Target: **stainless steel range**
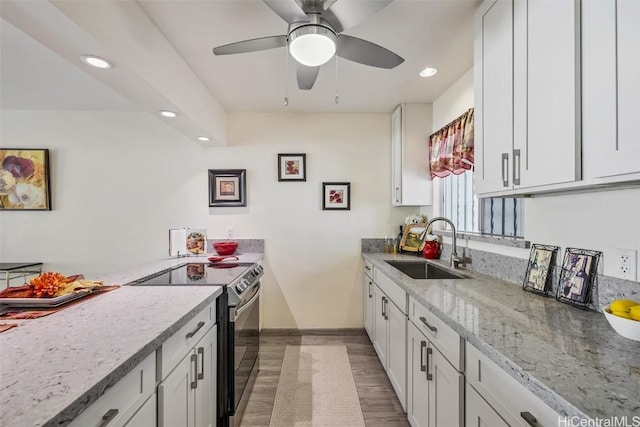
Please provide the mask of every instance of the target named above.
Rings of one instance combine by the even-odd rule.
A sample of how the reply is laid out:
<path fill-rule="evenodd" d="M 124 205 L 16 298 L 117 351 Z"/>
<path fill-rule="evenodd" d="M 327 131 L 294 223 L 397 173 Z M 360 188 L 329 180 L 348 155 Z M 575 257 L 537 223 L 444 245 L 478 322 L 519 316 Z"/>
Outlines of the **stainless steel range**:
<path fill-rule="evenodd" d="M 260 305 L 260 279 L 264 273 L 261 263 L 227 262 L 220 263 L 185 263 L 140 279 L 128 284 L 135 286 L 224 286 L 223 295 L 218 298 L 218 395 L 217 399 L 218 415 L 217 427 L 225 427 L 239 423 L 258 370 Z"/>

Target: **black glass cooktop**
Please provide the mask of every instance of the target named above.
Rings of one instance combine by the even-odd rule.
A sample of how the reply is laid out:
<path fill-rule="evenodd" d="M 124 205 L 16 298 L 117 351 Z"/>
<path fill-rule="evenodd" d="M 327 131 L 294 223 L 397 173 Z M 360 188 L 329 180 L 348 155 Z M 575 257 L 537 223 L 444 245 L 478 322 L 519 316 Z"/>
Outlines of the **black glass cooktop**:
<path fill-rule="evenodd" d="M 228 285 L 254 265 L 251 263 L 234 263 L 227 262 L 223 263 L 188 263 L 172 269 L 166 270 L 130 283 L 130 285 L 149 286 L 219 286 Z"/>

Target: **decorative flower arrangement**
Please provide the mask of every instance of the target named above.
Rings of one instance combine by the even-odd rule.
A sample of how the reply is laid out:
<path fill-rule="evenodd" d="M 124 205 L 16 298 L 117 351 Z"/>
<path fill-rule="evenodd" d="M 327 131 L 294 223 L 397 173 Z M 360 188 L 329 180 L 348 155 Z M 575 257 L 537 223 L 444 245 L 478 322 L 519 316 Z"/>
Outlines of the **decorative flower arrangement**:
<path fill-rule="evenodd" d="M 426 215 L 418 214 L 410 214 L 412 215 L 408 215 L 405 219 L 405 224 L 422 224 L 426 223 L 428 219 Z"/>
<path fill-rule="evenodd" d="M 62 274 L 55 272 L 46 272 L 41 274 L 41 275 L 30 280 L 29 284 L 37 298 L 48 297 L 52 297 L 56 295 L 61 287 L 67 282 L 67 278 Z"/>

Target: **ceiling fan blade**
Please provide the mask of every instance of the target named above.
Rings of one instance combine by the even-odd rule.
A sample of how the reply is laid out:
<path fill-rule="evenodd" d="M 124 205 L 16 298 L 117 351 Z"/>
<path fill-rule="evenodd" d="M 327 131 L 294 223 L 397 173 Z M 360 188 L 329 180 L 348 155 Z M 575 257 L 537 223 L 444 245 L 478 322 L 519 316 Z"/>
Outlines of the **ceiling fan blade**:
<path fill-rule="evenodd" d="M 236 42 L 213 48 L 213 53 L 216 55 L 222 55 L 242 53 L 265 50 L 287 46 L 287 35 L 282 35 L 280 36 L 272 36 L 247 40 Z"/>
<path fill-rule="evenodd" d="M 304 12 L 301 8 L 299 4 L 294 0 L 263 0 L 264 3 L 270 8 L 279 16 L 288 23 L 303 21 L 308 20 Z"/>
<path fill-rule="evenodd" d="M 320 67 L 311 67 L 300 64 L 297 64 L 297 80 L 299 89 L 304 90 L 310 90 L 313 86 L 316 80 Z"/>
<path fill-rule="evenodd" d="M 378 45 L 365 40 L 342 34 L 338 36 L 337 45 L 337 50 L 336 54 L 341 57 L 362 64 L 382 68 L 391 69 L 401 64 L 405 60 L 391 51 Z"/>
<path fill-rule="evenodd" d="M 382 9 L 394 0 L 336 0 L 321 16 L 333 26 L 338 34 L 362 22 Z"/>

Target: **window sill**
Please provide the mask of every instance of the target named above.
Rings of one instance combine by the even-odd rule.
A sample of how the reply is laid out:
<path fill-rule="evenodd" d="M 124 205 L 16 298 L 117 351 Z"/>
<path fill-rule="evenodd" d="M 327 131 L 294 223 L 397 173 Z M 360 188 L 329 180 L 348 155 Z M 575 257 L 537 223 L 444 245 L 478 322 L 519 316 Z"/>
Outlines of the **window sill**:
<path fill-rule="evenodd" d="M 458 232 L 456 234 L 457 239 L 464 239 L 474 241 L 511 247 L 527 249 L 530 248 L 530 242 L 521 238 L 508 237 L 488 235 L 474 233 Z M 433 230 L 432 234 L 439 236 L 451 237 L 453 232 L 445 230 Z"/>

